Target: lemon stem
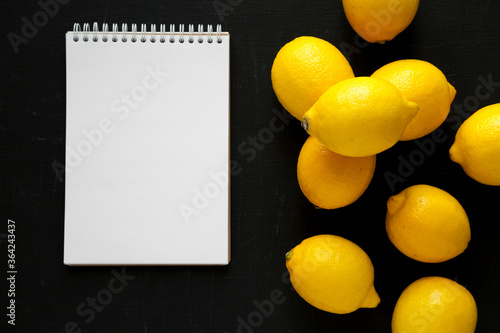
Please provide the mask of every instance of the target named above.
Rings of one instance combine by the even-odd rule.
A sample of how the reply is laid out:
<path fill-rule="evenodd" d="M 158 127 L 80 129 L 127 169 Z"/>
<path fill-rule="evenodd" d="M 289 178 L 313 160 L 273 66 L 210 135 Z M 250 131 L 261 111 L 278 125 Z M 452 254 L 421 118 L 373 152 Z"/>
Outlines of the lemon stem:
<path fill-rule="evenodd" d="M 301 122 L 301 126 L 303 127 L 306 132 L 310 131 L 309 130 L 309 121 L 307 117 L 305 116 L 304 116 Z"/>
<path fill-rule="evenodd" d="M 285 257 L 286 261 L 290 260 L 292 256 L 292 251 L 294 250 L 292 250 L 288 251 L 285 255 Z"/>

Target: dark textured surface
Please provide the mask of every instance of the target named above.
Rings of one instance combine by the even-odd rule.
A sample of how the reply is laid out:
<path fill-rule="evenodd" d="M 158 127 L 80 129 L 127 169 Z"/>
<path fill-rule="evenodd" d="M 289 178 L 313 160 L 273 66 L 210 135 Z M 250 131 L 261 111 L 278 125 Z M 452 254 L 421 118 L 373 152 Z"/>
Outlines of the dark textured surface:
<path fill-rule="evenodd" d="M 42 10 L 37 2 L 6 0 L 0 6 L 1 53 L 0 108 L 1 157 L 0 164 L 1 217 L 0 232 L 2 277 L 7 271 L 7 219 L 16 221 L 16 327 L 6 325 L 7 317 L 2 313 L 1 332 L 76 332 L 222 332 L 237 332 L 242 321 L 253 324 L 239 332 L 390 332 L 391 314 L 398 296 L 407 285 L 422 276 L 439 275 L 453 279 L 466 286 L 476 298 L 479 311 L 478 333 L 499 332 L 500 266 L 500 245 L 497 232 L 500 188 L 482 185 L 468 178 L 458 165 L 449 160 L 448 153 L 458 126 L 472 112 L 483 106 L 500 102 L 500 2 L 491 0 L 422 1 L 416 19 L 405 32 L 386 45 L 362 45 L 345 18 L 340 0 L 310 1 L 72 1 L 58 7 L 58 11 L 15 51 L 6 36 L 11 32 L 22 35 L 23 17 L 30 21 Z M 63 163 L 65 128 L 65 61 L 64 34 L 73 22 L 223 24 L 223 30 L 231 32 L 231 91 L 232 159 L 241 166 L 232 178 L 232 261 L 228 267 L 129 267 L 124 271 L 117 267 L 70 268 L 62 265 L 63 243 L 64 184 L 53 169 L 53 162 Z M 296 180 L 296 160 L 306 135 L 296 120 L 286 120 L 282 130 L 256 148 L 251 146 L 252 137 L 262 137 L 274 117 L 283 112 L 272 90 L 270 72 L 274 56 L 282 45 L 300 35 L 311 35 L 325 39 L 337 46 L 348 56 L 356 75 L 368 75 L 381 66 L 396 59 L 413 58 L 427 60 L 441 69 L 458 92 L 448 120 L 442 125 L 441 142 L 431 144 L 431 135 L 421 139 L 429 150 L 424 150 L 415 142 L 398 143 L 395 147 L 379 155 L 374 179 L 365 194 L 351 206 L 333 211 L 315 210 L 301 193 Z M 306 237 L 322 233 L 337 234 L 356 242 L 370 255 L 375 267 L 375 285 L 383 302 L 375 309 L 364 309 L 342 316 L 322 312 L 307 304 L 293 291 L 287 279 L 284 254 Z M 425 264 L 413 261 L 399 253 L 388 240 L 384 227 L 386 199 L 405 187 L 423 182 L 445 189 L 461 201 L 471 220 L 472 240 L 468 249 L 458 257 L 443 264 Z M 96 307 L 94 318 L 86 304 L 92 298 L 113 295 L 105 307 Z M 0 304 L 5 314 L 8 300 L 6 279 L 2 278 Z M 405 179 L 391 187 L 386 179 L 388 171 Z M 226 3 L 226 15 L 220 17 L 213 4 Z M 122 288 L 115 276 L 122 273 L 130 276 Z M 476 88 L 489 79 L 494 82 L 489 91 Z M 418 162 L 414 168 L 406 169 L 400 165 L 411 159 Z M 116 293 L 109 294 L 110 282 Z M 277 303 L 270 308 L 270 299 Z"/>

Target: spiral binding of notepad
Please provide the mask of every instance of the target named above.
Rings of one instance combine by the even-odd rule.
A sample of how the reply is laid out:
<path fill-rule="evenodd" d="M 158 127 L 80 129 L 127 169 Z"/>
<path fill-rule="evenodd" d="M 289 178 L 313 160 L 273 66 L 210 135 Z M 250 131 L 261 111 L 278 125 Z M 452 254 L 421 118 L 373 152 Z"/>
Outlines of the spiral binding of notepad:
<path fill-rule="evenodd" d="M 151 24 L 150 30 L 147 32 L 147 24 L 140 24 L 140 32 L 137 24 L 132 24 L 130 32 L 126 23 L 122 24 L 121 32 L 119 29 L 119 25 L 115 23 L 112 24 L 112 28 L 110 31 L 108 24 L 104 23 L 100 31 L 98 24 L 94 23 L 91 31 L 89 23 L 83 23 L 83 29 L 79 23 L 75 23 L 73 27 L 73 41 L 77 42 L 81 39 L 84 43 L 91 41 L 96 42 L 101 41 L 106 42 L 110 41 L 115 42 L 126 42 L 130 40 L 132 42 L 140 42 L 144 43 L 148 41 L 153 43 L 157 41 L 161 43 L 169 42 L 171 43 L 178 42 L 183 43 L 186 39 L 190 44 L 195 42 L 202 43 L 206 42 L 211 43 L 215 40 L 218 44 L 223 42 L 222 36 L 223 34 L 220 23 L 216 27 L 214 32 L 212 25 L 207 25 L 207 30 L 205 33 L 203 24 L 198 24 L 198 30 L 195 32 L 193 24 L 189 24 L 186 32 L 184 24 L 180 24 L 177 32 L 174 24 L 170 24 L 169 31 L 166 31 L 166 25 L 162 23 L 159 27 L 159 31 L 156 30 L 156 24 Z"/>

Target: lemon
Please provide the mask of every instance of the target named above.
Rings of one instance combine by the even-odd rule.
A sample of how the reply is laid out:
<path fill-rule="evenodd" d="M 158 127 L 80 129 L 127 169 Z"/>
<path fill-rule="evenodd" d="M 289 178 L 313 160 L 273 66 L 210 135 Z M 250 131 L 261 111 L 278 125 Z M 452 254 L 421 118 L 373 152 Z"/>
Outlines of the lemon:
<path fill-rule="evenodd" d="M 271 71 L 272 85 L 275 93 L 278 99 L 285 109 L 298 119 L 301 120 L 304 114 L 317 100 L 326 90 L 336 83 L 348 78 L 354 77 L 352 69 L 349 63 L 340 51 L 334 46 L 328 42 L 318 38 L 305 36 L 297 38 L 283 46 L 275 58 Z"/>
<path fill-rule="evenodd" d="M 290 274 L 290 279 L 294 288 L 305 301 L 319 309 L 332 313 L 343 314 L 349 313 L 361 308 L 374 308 L 380 303 L 380 299 L 374 287 L 374 268 L 369 257 L 359 246 L 348 240 L 339 236 L 329 235 L 318 235 L 306 239 L 286 254 L 286 266 Z"/>
<path fill-rule="evenodd" d="M 392 322 L 392 333 L 474 333 L 477 322 L 477 307 L 473 296 L 466 288 L 454 281 L 443 277 L 432 276 L 422 278 L 414 282 L 407 287 L 400 296 L 397 302 L 393 313 Z"/>
<path fill-rule="evenodd" d="M 431 185 L 415 185 L 407 188 L 398 194 L 389 198 L 387 203 L 386 230 L 389 238 L 399 251 L 409 257 L 422 262 L 433 263 L 443 262 L 459 255 L 466 249 L 471 238 L 471 234 L 469 222 L 466 212 L 458 201 L 451 195 L 445 191 Z"/>
<path fill-rule="evenodd" d="M 396 86 L 408 100 L 417 103 L 419 107 L 419 111 L 417 115 L 408 125 L 403 135 L 400 140 L 411 140 L 422 137 L 430 133 L 440 126 L 446 119 L 450 110 L 451 104 L 456 94 L 456 90 L 447 80 L 444 74 L 438 68 L 426 61 L 411 59 L 406 60 L 401 60 L 390 63 L 382 67 L 373 73 L 371 77 L 387 80 Z"/>
<path fill-rule="evenodd" d="M 417 115 L 418 107 L 416 103 L 407 101 L 398 89 L 390 83 L 384 80 L 366 77 L 357 77 L 342 81 L 327 90 L 311 108 L 306 112 L 302 121 L 302 125 L 309 134 L 318 138 L 327 148 L 341 155 L 357 157 L 375 155 L 393 146 L 402 136 L 408 123 Z"/>
<path fill-rule="evenodd" d="M 450 150 L 450 158 L 461 165 L 467 175 L 479 182 L 488 185 L 500 186 L 500 103 L 485 107 L 477 111 L 462 124 L 457 132 L 455 141 Z"/>
<path fill-rule="evenodd" d="M 300 188 L 309 201 L 319 208 L 328 209 L 333 209 L 346 206 L 357 200 L 364 192 L 370 183 L 374 173 L 376 162 L 376 155 L 364 157 L 349 157 L 338 154 L 329 150 L 314 137 L 309 137 L 304 144 L 300 153 L 297 166 L 297 176 Z"/>
<path fill-rule="evenodd" d="M 419 0 L 343 0 L 343 6 L 347 19 L 354 30 L 365 40 L 372 43 L 376 42 L 383 43 L 392 39 L 408 27 L 415 17 L 419 4 Z"/>

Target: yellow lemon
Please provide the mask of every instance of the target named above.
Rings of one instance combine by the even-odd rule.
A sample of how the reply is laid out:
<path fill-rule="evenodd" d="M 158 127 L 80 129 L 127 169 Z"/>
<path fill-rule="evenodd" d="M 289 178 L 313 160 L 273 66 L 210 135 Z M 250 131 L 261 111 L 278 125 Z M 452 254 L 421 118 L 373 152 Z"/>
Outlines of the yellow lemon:
<path fill-rule="evenodd" d="M 285 109 L 298 119 L 301 120 L 304 114 L 317 100 L 326 90 L 336 83 L 348 78 L 354 77 L 351 66 L 343 55 L 335 46 L 324 40 L 318 38 L 305 36 L 297 38 L 283 46 L 275 58 L 271 71 L 272 84 L 275 93 L 278 99 Z"/>
<path fill-rule="evenodd" d="M 485 107 L 477 111 L 462 124 L 457 132 L 455 141 L 450 150 L 450 158 L 461 165 L 467 175 L 479 182 L 488 185 L 500 186 L 500 103 Z"/>
<path fill-rule="evenodd" d="M 381 43 L 392 40 L 396 36 L 408 27 L 415 17 L 419 4 L 419 0 L 343 0 L 343 6 L 347 19 L 354 30 L 363 38 L 367 41 L 373 43 L 377 42 Z"/>
<path fill-rule="evenodd" d="M 447 192 L 436 187 L 428 185 L 415 185 L 407 188 L 398 194 L 389 198 L 387 203 L 386 230 L 389 238 L 399 251 L 409 257 L 422 262 L 435 263 L 446 261 L 459 255 L 466 249 L 471 238 L 471 234 L 469 222 L 466 212 L 458 201 Z"/>
<path fill-rule="evenodd" d="M 329 209 L 333 209 L 346 206 L 357 200 L 364 192 L 370 183 L 374 173 L 376 162 L 376 155 L 364 157 L 349 157 L 338 154 L 329 150 L 317 139 L 311 136 L 307 139 L 302 148 L 299 157 L 297 167 L 297 174 L 299 185 L 303 193 L 311 203 L 320 208 Z"/>
<path fill-rule="evenodd" d="M 407 125 L 417 115 L 418 107 L 416 103 L 407 101 L 398 89 L 390 83 L 384 80 L 366 77 L 357 77 L 342 81 L 327 90 L 311 108 L 306 112 L 302 121 L 302 125 L 309 134 L 318 138 L 327 148 L 341 155 L 357 157 L 375 155 L 393 146 L 401 137 Z"/>
<path fill-rule="evenodd" d="M 392 333 L 474 333 L 477 322 L 477 307 L 473 296 L 466 288 L 454 281 L 443 277 L 432 276 L 422 278 L 414 282 L 407 287 L 400 296 L 397 302 L 393 313 L 392 322 Z"/>
<path fill-rule="evenodd" d="M 306 239 L 286 254 L 286 266 L 290 274 L 290 279 L 294 288 L 304 300 L 315 307 L 328 312 L 340 314 L 350 313 L 360 308 L 374 308 L 380 303 L 380 299 L 374 288 L 374 268 L 369 257 L 359 246 L 348 240 L 339 236 L 329 235 L 318 235 Z"/>
<path fill-rule="evenodd" d="M 409 59 L 407 60 L 401 60 L 390 63 L 382 67 L 373 73 L 371 77 L 387 80 L 398 88 L 402 93 L 404 97 L 410 101 L 417 103 L 419 107 L 419 111 L 417 115 L 408 125 L 403 135 L 400 140 L 411 140 L 422 137 L 430 133 L 440 126 L 446 119 L 450 110 L 451 104 L 456 94 L 456 90 L 447 80 L 444 74 L 436 67 L 428 62 L 420 60 Z"/>

